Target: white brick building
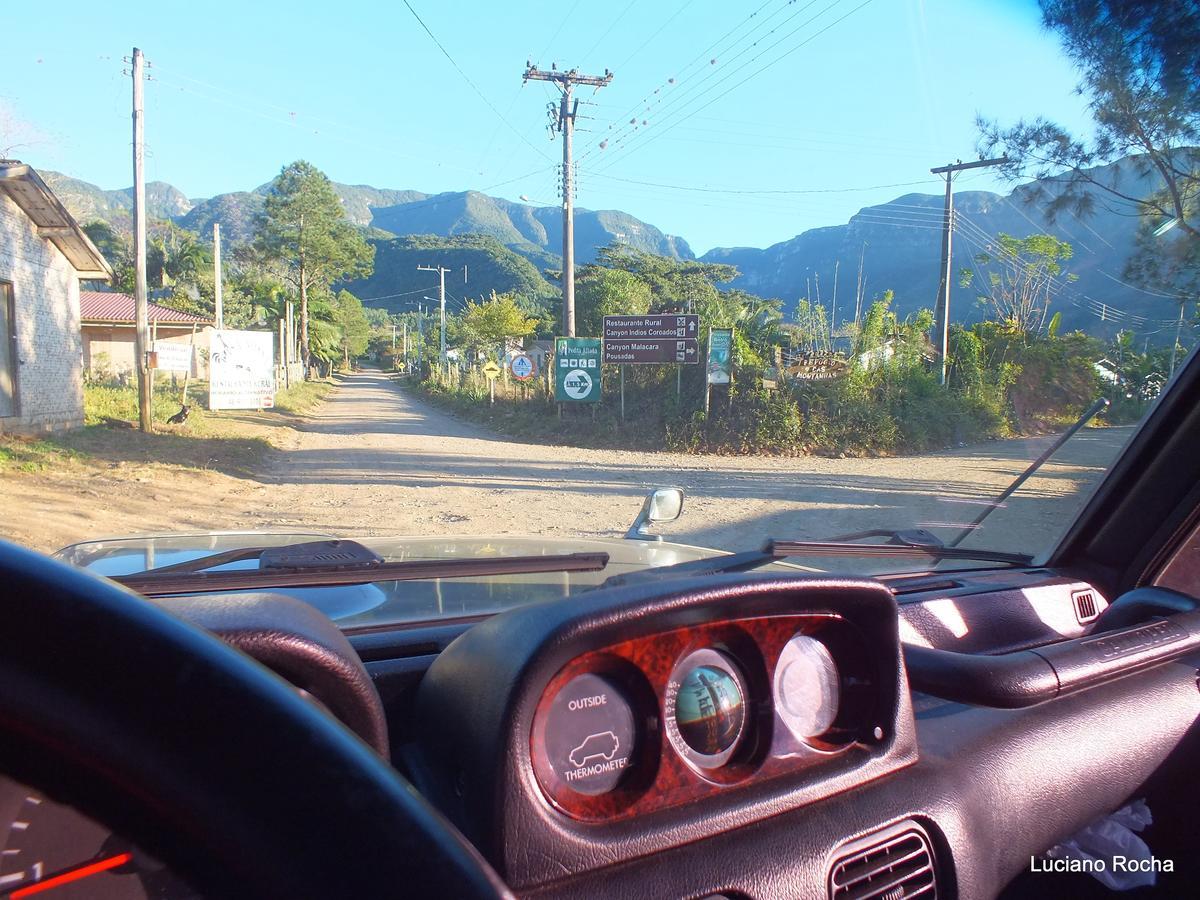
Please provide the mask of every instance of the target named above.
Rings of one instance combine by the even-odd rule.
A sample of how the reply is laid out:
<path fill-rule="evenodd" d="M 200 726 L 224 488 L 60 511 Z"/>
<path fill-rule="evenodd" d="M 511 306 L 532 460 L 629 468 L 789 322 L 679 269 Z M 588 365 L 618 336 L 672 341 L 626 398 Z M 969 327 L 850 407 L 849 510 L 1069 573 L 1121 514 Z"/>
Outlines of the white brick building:
<path fill-rule="evenodd" d="M 82 342 L 80 327 L 80 279 L 110 280 L 113 270 L 50 189 L 31 167 L 12 160 L 0 160 L 0 433 L 34 433 L 79 427 L 83 423 Z"/>

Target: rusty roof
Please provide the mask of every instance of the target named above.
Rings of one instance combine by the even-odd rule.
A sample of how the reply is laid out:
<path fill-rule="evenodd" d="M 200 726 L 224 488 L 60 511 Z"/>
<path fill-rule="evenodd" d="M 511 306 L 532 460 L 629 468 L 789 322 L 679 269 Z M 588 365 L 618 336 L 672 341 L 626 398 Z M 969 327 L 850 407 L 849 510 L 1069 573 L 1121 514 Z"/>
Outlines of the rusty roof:
<path fill-rule="evenodd" d="M 85 323 L 100 322 L 116 324 L 133 324 L 135 315 L 134 297 L 125 293 L 115 292 L 80 291 L 81 320 Z M 148 319 L 149 323 L 172 324 L 213 324 L 211 319 L 148 302 Z"/>

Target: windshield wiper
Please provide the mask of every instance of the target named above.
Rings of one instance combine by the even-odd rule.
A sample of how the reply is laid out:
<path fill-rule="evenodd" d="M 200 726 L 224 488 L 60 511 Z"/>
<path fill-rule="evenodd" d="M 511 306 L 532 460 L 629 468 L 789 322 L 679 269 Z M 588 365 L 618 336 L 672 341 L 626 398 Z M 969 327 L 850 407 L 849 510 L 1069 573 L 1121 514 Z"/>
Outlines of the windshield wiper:
<path fill-rule="evenodd" d="M 988 502 L 986 508 L 954 538 L 948 542 L 947 547 L 955 547 L 976 530 L 993 511 L 1002 506 L 1007 499 L 1054 455 L 1061 447 L 1093 418 L 1110 405 L 1108 398 L 1098 398 L 1071 427 L 1061 435 L 1040 455 L 995 499 Z"/>
<path fill-rule="evenodd" d="M 1033 557 L 1024 554 L 948 546 L 931 533 L 922 529 L 897 531 L 874 530 L 844 535 L 821 541 L 770 540 L 764 549 L 780 559 L 804 555 L 833 556 L 906 557 L 923 556 L 935 559 L 954 559 L 988 561 L 1018 565 L 1030 565 Z M 883 537 L 888 539 L 883 543 L 858 543 L 862 538 Z"/>
<path fill-rule="evenodd" d="M 611 576 L 600 587 L 613 587 L 654 580 L 681 577 L 694 577 L 752 570 L 773 563 L 804 555 L 823 556 L 888 557 L 930 557 L 936 559 L 957 559 L 987 561 L 1022 566 L 1031 564 L 1033 558 L 1023 554 L 960 548 L 946 546 L 931 532 L 918 529 L 907 531 L 874 530 L 839 536 L 821 541 L 797 541 L 770 539 L 761 550 L 752 550 L 695 560 Z M 888 543 L 855 543 L 865 537 L 886 537 Z"/>
<path fill-rule="evenodd" d="M 221 552 L 180 563 L 112 578 L 116 582 L 147 596 L 163 596 L 203 592 L 241 590 L 268 587 L 309 587 L 364 584 L 386 581 L 399 581 L 555 572 L 601 571 L 608 565 L 609 555 L 605 553 L 580 553 L 507 557 L 386 561 L 368 548 L 354 541 L 333 540 L 302 543 L 280 547 L 253 547 Z M 259 568 L 227 571 L 209 571 L 219 566 L 257 558 Z"/>

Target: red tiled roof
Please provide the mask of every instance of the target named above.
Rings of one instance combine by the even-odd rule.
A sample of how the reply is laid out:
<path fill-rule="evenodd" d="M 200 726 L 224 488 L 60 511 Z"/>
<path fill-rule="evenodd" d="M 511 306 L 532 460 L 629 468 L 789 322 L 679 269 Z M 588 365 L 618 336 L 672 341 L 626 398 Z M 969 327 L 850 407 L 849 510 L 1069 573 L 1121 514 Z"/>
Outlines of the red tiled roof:
<path fill-rule="evenodd" d="M 128 294 L 115 292 L 80 291 L 81 321 L 92 322 L 96 321 L 133 324 L 135 316 L 134 298 Z M 148 303 L 148 322 L 213 324 L 211 319 L 172 309 L 152 303 Z"/>

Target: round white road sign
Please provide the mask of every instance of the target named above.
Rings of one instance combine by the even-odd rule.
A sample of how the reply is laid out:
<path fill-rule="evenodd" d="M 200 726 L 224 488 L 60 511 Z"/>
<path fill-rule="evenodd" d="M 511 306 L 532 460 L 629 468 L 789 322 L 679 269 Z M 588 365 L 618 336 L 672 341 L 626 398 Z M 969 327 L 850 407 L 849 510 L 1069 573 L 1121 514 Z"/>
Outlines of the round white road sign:
<path fill-rule="evenodd" d="M 528 355 L 523 354 L 519 354 L 512 357 L 510 364 L 510 370 L 514 378 L 520 381 L 524 381 L 533 377 L 535 369 L 533 361 Z"/>
<path fill-rule="evenodd" d="M 566 394 L 573 399 L 579 400 L 587 397 L 592 389 L 592 377 L 585 371 L 577 368 L 567 375 L 563 383 L 563 388 Z"/>

